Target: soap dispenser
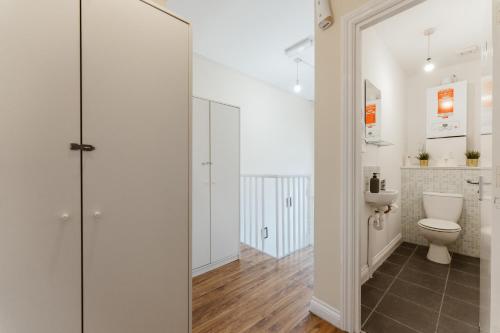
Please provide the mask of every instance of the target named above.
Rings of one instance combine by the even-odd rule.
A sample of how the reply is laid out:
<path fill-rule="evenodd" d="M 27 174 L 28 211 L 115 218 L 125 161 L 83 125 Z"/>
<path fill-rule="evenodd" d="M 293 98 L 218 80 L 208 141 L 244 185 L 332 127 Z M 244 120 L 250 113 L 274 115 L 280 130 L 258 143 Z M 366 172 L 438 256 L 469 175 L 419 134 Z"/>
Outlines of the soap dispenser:
<path fill-rule="evenodd" d="M 377 177 L 378 173 L 373 173 L 373 177 L 370 180 L 370 192 L 373 193 L 379 193 L 380 189 L 380 179 Z"/>

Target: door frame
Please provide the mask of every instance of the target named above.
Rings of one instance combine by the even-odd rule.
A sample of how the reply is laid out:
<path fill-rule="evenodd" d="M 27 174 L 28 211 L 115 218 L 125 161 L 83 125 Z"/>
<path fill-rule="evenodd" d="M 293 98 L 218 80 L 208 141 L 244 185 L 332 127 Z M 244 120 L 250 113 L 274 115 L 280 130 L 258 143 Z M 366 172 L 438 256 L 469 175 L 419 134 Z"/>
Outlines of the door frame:
<path fill-rule="evenodd" d="M 363 130 L 362 112 L 355 112 L 362 109 L 363 96 L 361 70 L 361 33 L 365 29 L 421 3 L 427 0 L 371 0 L 359 8 L 341 17 L 341 75 L 342 79 L 341 86 L 342 148 L 342 173 L 341 232 L 342 302 L 343 306 L 341 320 L 342 328 L 349 332 L 361 332 L 361 269 L 360 265 L 361 245 L 360 235 L 361 225 L 360 215 L 362 202 L 363 183 L 361 175 L 361 158 Z"/>

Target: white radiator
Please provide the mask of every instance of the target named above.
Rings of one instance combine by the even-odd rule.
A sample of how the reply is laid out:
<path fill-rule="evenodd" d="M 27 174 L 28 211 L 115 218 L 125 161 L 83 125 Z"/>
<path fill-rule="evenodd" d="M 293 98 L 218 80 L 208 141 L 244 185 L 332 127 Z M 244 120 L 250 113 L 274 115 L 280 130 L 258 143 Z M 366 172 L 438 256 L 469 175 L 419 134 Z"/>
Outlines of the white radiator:
<path fill-rule="evenodd" d="M 249 175 L 241 175 L 240 240 L 241 242 L 277 258 L 281 258 L 312 244 L 312 229 L 311 180 L 310 176 Z"/>

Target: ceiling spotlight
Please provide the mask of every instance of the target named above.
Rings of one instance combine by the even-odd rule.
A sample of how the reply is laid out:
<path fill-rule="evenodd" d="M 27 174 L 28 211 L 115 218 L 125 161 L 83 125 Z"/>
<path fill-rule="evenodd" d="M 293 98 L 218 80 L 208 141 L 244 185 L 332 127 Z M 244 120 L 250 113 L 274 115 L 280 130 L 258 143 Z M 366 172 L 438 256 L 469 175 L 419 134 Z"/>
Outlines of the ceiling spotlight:
<path fill-rule="evenodd" d="M 296 58 L 298 59 L 295 59 L 296 65 L 296 82 L 293 89 L 295 93 L 299 94 L 302 90 L 302 87 L 299 80 L 299 66 L 302 61 L 300 58 Z"/>
<path fill-rule="evenodd" d="M 432 61 L 430 49 L 430 43 L 431 35 L 434 34 L 435 30 L 435 28 L 429 28 L 424 31 L 424 35 L 427 36 L 428 41 L 427 54 L 426 62 L 424 66 L 424 71 L 427 72 L 432 72 L 435 68 L 435 66 L 433 62 Z"/>

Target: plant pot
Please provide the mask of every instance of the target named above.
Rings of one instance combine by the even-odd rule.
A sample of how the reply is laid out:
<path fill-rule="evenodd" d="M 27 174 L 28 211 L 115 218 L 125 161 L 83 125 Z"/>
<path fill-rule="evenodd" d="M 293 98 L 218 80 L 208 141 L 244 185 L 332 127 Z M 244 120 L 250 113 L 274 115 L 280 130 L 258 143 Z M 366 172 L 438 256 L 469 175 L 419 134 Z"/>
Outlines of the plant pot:
<path fill-rule="evenodd" d="M 428 165 L 429 161 L 427 160 L 419 160 L 420 162 L 420 167 L 428 167 Z"/>
<path fill-rule="evenodd" d="M 467 167 L 478 167 L 478 165 L 479 159 L 467 159 L 466 162 Z"/>

